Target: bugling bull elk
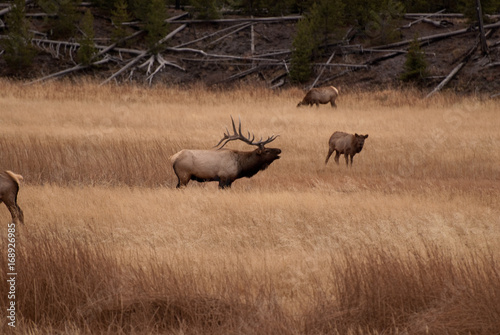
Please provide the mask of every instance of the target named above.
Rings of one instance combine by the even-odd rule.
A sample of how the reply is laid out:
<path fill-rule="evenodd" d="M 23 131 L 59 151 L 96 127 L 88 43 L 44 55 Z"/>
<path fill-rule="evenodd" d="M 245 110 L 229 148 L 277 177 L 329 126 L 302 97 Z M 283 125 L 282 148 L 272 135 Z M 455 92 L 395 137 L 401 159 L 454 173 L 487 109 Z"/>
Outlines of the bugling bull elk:
<path fill-rule="evenodd" d="M 309 90 L 301 102 L 298 103 L 297 107 L 304 105 L 308 105 L 312 106 L 315 104 L 318 108 L 320 103 L 322 104 L 326 104 L 330 102 L 331 106 L 336 108 L 337 106 L 335 101 L 338 96 L 339 92 L 336 88 L 332 86 L 326 87 L 313 88 Z"/>
<path fill-rule="evenodd" d="M 24 219 L 23 212 L 17 203 L 17 198 L 19 187 L 20 182 L 23 178 L 22 176 L 11 171 L 8 170 L 0 174 L 0 205 L 3 201 L 7 207 L 11 214 L 13 222 L 18 223 L 24 223 Z"/>
<path fill-rule="evenodd" d="M 340 154 L 344 154 L 347 167 L 349 165 L 348 156 L 350 156 L 350 162 L 352 167 L 353 158 L 355 154 L 360 152 L 363 148 L 366 137 L 367 139 L 368 135 L 349 134 L 344 132 L 335 131 L 332 135 L 329 140 L 329 149 L 328 153 L 326 157 L 325 163 L 326 165 L 328 161 L 333 152 L 336 151 L 335 160 L 336 163 L 339 164 L 339 158 Z"/>
<path fill-rule="evenodd" d="M 273 135 L 264 140 L 261 139 L 254 143 L 255 135 L 242 136 L 240 119 L 238 132 L 231 116 L 233 131 L 234 132 L 231 136 L 227 127 L 223 137 L 215 147 L 219 149 L 205 150 L 182 150 L 171 157 L 174 171 L 178 179 L 177 188 L 187 185 L 190 180 L 195 180 L 199 182 L 214 181 L 219 181 L 219 188 L 229 188 L 235 180 L 244 177 L 250 178 L 261 170 L 265 170 L 273 161 L 280 158 L 281 150 L 276 148 L 264 148 L 265 145 L 275 140 L 278 135 Z M 240 140 L 247 144 L 257 146 L 257 149 L 250 151 L 241 151 L 226 149 L 222 149 L 227 143 L 234 140 Z"/>

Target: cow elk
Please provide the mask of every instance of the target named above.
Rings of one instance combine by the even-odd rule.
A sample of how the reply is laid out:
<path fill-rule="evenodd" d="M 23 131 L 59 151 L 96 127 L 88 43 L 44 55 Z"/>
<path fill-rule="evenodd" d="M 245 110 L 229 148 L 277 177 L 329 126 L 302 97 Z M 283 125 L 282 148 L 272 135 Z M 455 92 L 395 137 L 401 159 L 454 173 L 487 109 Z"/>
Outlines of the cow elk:
<path fill-rule="evenodd" d="M 218 147 L 218 149 L 206 150 L 182 150 L 171 157 L 174 171 L 178 179 L 177 188 L 187 185 L 191 179 L 200 182 L 215 181 L 219 182 L 219 188 L 229 188 L 235 180 L 244 177 L 250 178 L 260 171 L 265 169 L 275 160 L 280 158 L 281 150 L 276 148 L 266 148 L 265 145 L 275 140 L 278 135 L 273 135 L 264 140 L 255 141 L 255 136 L 249 134 L 246 138 L 242 133 L 240 119 L 238 131 L 236 129 L 233 118 L 231 116 L 233 131 L 232 135 L 227 131 L 219 142 L 214 148 Z M 227 143 L 234 140 L 240 140 L 247 144 L 257 146 L 256 150 L 250 151 L 243 151 L 224 149 L 223 148 Z"/>
<path fill-rule="evenodd" d="M 337 106 L 335 101 L 338 96 L 339 92 L 336 87 L 331 86 L 326 87 L 313 88 L 308 91 L 302 101 L 298 103 L 297 108 L 303 105 L 307 105 L 311 106 L 315 105 L 319 108 L 319 104 L 325 104 L 330 103 L 332 107 L 336 108 Z"/>
<path fill-rule="evenodd" d="M 329 140 L 329 149 L 328 153 L 326 157 L 325 164 L 327 164 L 330 157 L 334 151 L 336 151 L 335 160 L 336 163 L 339 164 L 339 157 L 342 153 L 344 155 L 347 167 L 349 163 L 348 157 L 350 156 L 350 162 L 352 167 L 353 158 L 355 154 L 359 153 L 363 148 L 366 137 L 367 139 L 368 135 L 349 134 L 344 132 L 335 131 L 332 135 Z"/>
<path fill-rule="evenodd" d="M 23 212 L 17 203 L 17 197 L 19 189 L 20 181 L 24 179 L 22 176 L 11 171 L 7 170 L 7 171 L 0 173 L 0 204 L 3 202 L 7 207 L 11 214 L 12 219 L 14 223 L 24 223 L 24 217 Z"/>

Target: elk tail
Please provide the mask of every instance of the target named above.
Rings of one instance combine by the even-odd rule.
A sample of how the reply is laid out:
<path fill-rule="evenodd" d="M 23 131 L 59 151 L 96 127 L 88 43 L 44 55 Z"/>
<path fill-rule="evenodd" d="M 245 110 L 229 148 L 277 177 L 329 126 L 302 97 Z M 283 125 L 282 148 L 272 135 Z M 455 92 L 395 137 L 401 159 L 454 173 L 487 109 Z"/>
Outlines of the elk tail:
<path fill-rule="evenodd" d="M 20 183 L 20 181 L 22 181 L 24 179 L 22 175 L 18 174 L 15 173 L 9 170 L 4 171 L 6 172 L 13 181 L 17 183 L 18 187 Z"/>

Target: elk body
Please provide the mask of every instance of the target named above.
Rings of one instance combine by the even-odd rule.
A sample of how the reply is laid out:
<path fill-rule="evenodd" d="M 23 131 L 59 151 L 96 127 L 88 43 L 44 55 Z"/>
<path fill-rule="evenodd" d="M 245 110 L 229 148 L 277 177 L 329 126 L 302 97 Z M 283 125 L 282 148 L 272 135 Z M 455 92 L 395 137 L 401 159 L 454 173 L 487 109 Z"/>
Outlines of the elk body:
<path fill-rule="evenodd" d="M 337 107 L 335 100 L 338 96 L 339 92 L 336 88 L 332 86 L 326 87 L 313 88 L 309 90 L 301 102 L 298 103 L 297 107 L 304 105 L 309 105 L 311 106 L 315 104 L 318 108 L 320 103 L 325 104 L 330 103 L 332 107 Z"/>
<path fill-rule="evenodd" d="M 7 171 L 0 173 L 0 203 L 4 202 L 11 214 L 13 222 L 18 223 L 24 223 L 24 218 L 23 213 L 21 209 L 17 203 L 17 198 L 19 187 L 20 182 L 23 178 L 22 176 L 11 171 Z"/>
<path fill-rule="evenodd" d="M 347 167 L 349 163 L 348 157 L 350 156 L 350 162 L 352 167 L 352 164 L 354 155 L 360 152 L 363 148 L 365 140 L 369 136 L 367 135 L 350 134 L 343 132 L 337 132 L 339 131 L 333 133 L 329 140 L 329 149 L 328 153 L 326 157 L 325 164 L 327 164 L 330 157 L 334 151 L 336 151 L 335 160 L 336 163 L 339 164 L 339 157 L 342 153 L 344 155 Z"/>
<path fill-rule="evenodd" d="M 214 181 L 219 182 L 219 188 L 228 188 L 237 179 L 244 177 L 250 178 L 260 171 L 265 170 L 274 160 L 279 159 L 280 149 L 274 148 L 265 148 L 264 145 L 269 143 L 278 137 L 274 135 L 263 141 L 254 142 L 254 136 L 250 140 L 250 133 L 248 137 L 244 137 L 241 132 L 241 120 L 238 133 L 234 124 L 234 120 L 232 120 L 234 134 L 230 135 L 228 131 L 215 147 L 219 147 L 218 149 L 206 150 L 182 150 L 171 157 L 174 171 L 178 179 L 177 188 L 187 185 L 191 179 L 199 182 Z M 257 149 L 250 151 L 242 151 L 222 149 L 228 142 L 234 140 L 240 140 L 248 144 L 257 146 Z"/>

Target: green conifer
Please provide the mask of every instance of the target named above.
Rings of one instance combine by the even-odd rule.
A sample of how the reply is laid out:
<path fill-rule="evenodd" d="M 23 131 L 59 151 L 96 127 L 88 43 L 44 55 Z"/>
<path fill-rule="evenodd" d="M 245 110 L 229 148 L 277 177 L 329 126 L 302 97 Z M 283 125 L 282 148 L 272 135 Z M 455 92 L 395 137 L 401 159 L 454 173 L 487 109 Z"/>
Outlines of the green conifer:
<path fill-rule="evenodd" d="M 422 81 L 427 75 L 427 64 L 425 56 L 420 47 L 420 43 L 416 36 L 410 45 L 403 68 L 404 70 L 400 77 L 401 80 L 407 82 L 411 81 L 416 82 Z"/>
<path fill-rule="evenodd" d="M 167 13 L 163 0 L 151 0 L 148 9 L 146 22 L 145 29 L 147 32 L 146 41 L 148 48 L 152 50 L 152 53 L 157 53 L 161 50 L 161 46 L 157 45 L 158 40 L 159 41 L 167 35 L 169 30 L 169 26 L 166 21 L 167 17 Z"/>
<path fill-rule="evenodd" d="M 11 10 L 6 18 L 6 22 L 8 29 L 7 39 L 0 39 L 1 46 L 5 51 L 4 57 L 7 64 L 13 71 L 18 71 L 30 66 L 35 55 L 35 52 L 31 44 L 31 40 L 32 36 L 29 32 L 28 27 L 28 23 L 25 19 L 25 0 L 15 0 Z"/>
<path fill-rule="evenodd" d="M 80 46 L 77 52 L 77 59 L 79 63 L 84 65 L 88 65 L 92 62 L 93 58 L 96 53 L 96 49 L 94 43 L 94 31 L 93 24 L 94 20 L 91 11 L 87 9 L 82 19 L 81 25 L 81 29 L 83 33 L 83 37 L 80 41 Z"/>
<path fill-rule="evenodd" d="M 126 37 L 127 36 L 127 32 L 123 24 L 125 22 L 130 21 L 130 16 L 128 12 L 128 5 L 126 0 L 115 0 L 114 5 L 115 9 L 112 12 L 112 21 L 114 25 L 114 29 L 112 33 L 112 42 L 116 42 Z"/>

